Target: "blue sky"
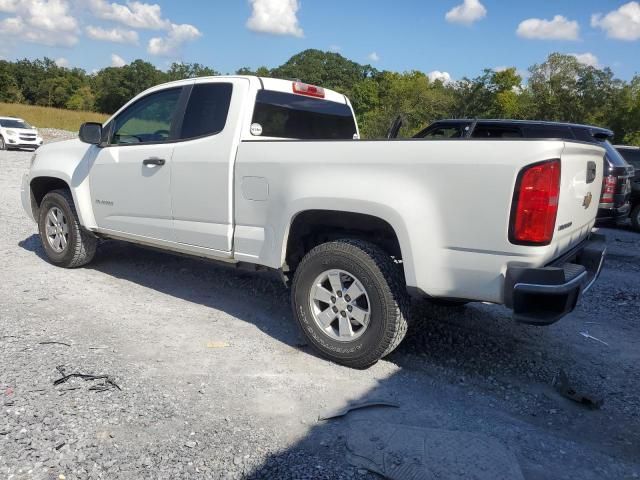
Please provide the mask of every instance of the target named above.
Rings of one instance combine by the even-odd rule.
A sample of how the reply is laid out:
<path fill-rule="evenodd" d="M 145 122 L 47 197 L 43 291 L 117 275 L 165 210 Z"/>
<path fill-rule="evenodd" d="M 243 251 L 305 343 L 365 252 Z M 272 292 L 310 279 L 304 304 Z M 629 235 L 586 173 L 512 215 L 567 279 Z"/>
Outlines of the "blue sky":
<path fill-rule="evenodd" d="M 82 67 L 89 71 L 141 58 L 164 68 L 173 61 L 198 62 L 228 74 L 240 67 L 277 66 L 299 51 L 309 48 L 332 49 L 360 63 L 370 63 L 377 68 L 401 71 L 416 69 L 428 72 L 445 72 L 453 79 L 480 74 L 484 67 L 514 66 L 521 70 L 543 61 L 549 53 L 556 51 L 580 55 L 582 61 L 612 68 L 618 77 L 628 79 L 640 71 L 640 2 L 581 0 L 562 1 L 554 0 L 519 1 L 490 0 L 398 0 L 394 2 L 363 0 L 153 0 L 140 1 L 111 0 L 0 0 L 0 56 L 6 59 L 51 57 L 66 65 Z"/>

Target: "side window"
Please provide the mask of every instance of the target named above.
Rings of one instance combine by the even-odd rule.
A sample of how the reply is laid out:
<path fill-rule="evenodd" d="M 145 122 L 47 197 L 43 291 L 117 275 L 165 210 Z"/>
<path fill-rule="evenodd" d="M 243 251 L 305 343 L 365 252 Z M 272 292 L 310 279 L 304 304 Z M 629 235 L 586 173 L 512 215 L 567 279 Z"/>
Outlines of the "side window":
<path fill-rule="evenodd" d="M 574 135 L 569 127 L 549 125 L 532 125 L 526 127 L 526 138 L 547 139 L 574 139 Z"/>
<path fill-rule="evenodd" d="M 524 137 L 521 130 L 518 126 L 497 125 L 477 124 L 477 125 L 473 132 L 472 137 L 475 138 L 519 138 Z"/>
<path fill-rule="evenodd" d="M 628 163 L 632 164 L 640 175 L 640 149 L 637 150 L 633 149 L 620 149 L 619 151 Z"/>
<path fill-rule="evenodd" d="M 151 94 L 141 99 L 122 112 L 115 120 L 112 138 L 110 143 L 116 145 L 166 142 L 171 139 L 171 131 L 178 102 L 183 88 L 173 88 Z"/>
<path fill-rule="evenodd" d="M 180 135 L 180 139 L 190 139 L 219 133 L 224 129 L 227 119 L 231 98 L 233 86 L 229 83 L 206 83 L 204 84 L 197 84 L 193 87 L 185 114 Z"/>
<path fill-rule="evenodd" d="M 467 124 L 443 124 L 441 125 L 437 125 L 430 127 L 416 135 L 414 138 L 437 139 L 447 139 L 460 138 L 464 137 L 469 127 Z"/>

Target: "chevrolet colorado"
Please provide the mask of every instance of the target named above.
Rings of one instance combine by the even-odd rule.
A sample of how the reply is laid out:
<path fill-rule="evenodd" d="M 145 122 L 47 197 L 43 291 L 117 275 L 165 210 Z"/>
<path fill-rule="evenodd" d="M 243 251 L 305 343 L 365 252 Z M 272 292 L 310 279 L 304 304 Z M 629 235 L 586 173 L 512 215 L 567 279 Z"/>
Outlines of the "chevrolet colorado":
<path fill-rule="evenodd" d="M 304 83 L 256 77 L 232 76 L 193 79 L 156 86 L 133 99 L 104 124 L 83 124 L 78 139 L 44 146 L 34 157 L 21 185 L 24 210 L 38 225 L 44 251 L 53 264 L 71 269 L 91 262 L 100 238 L 115 239 L 244 266 L 277 270 L 291 287 L 293 314 L 311 345 L 332 361 L 364 369 L 392 351 L 406 335 L 410 295 L 452 300 L 481 301 L 507 305 L 519 321 L 548 325 L 570 312 L 598 275 L 606 251 L 602 237 L 592 234 L 602 183 L 604 149 L 586 142 L 561 140 L 377 141 L 361 140 L 349 99 L 338 93 Z"/>

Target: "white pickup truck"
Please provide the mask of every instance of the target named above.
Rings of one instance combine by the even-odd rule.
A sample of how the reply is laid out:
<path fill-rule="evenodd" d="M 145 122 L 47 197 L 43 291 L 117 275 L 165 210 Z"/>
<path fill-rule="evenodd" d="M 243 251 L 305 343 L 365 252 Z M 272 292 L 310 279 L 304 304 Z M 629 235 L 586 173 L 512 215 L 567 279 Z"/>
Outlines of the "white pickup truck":
<path fill-rule="evenodd" d="M 33 158 L 22 184 L 22 201 L 27 214 L 37 223 L 46 255 L 55 266 L 78 267 L 92 261 L 99 238 L 116 239 L 235 264 L 277 270 L 291 287 L 294 316 L 311 345 L 327 357 L 346 366 L 365 368 L 392 351 L 405 336 L 411 295 L 449 302 L 481 301 L 507 305 L 519 322 L 550 324 L 573 310 L 580 295 L 594 282 L 601 268 L 606 246 L 601 236 L 592 234 L 601 189 L 604 151 L 600 147 L 578 141 L 517 139 L 452 141 L 394 140 L 361 140 L 349 99 L 336 92 L 298 82 L 254 77 L 230 76 L 193 79 L 156 86 L 133 99 L 104 124 L 83 124 L 79 139 L 44 146 Z"/>

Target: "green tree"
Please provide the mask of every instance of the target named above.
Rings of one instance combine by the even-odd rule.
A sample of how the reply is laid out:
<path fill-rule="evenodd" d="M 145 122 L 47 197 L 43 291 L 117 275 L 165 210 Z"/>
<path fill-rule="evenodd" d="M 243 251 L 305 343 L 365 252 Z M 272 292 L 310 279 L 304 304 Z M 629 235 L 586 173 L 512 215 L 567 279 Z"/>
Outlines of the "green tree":
<path fill-rule="evenodd" d="M 309 49 L 291 57 L 286 63 L 272 70 L 270 76 L 278 78 L 293 79 L 298 79 L 304 82 L 336 90 L 345 94 L 350 94 L 353 86 L 358 82 L 372 75 L 376 71 L 369 65 L 362 65 L 347 59 L 338 53 L 328 52 L 313 49 Z"/>
<path fill-rule="evenodd" d="M 66 108 L 71 110 L 86 111 L 92 111 L 95 106 L 95 97 L 91 89 L 87 84 L 76 91 L 68 100 L 66 104 Z"/>
<path fill-rule="evenodd" d="M 220 73 L 211 68 L 202 65 L 198 63 L 173 63 L 166 73 L 166 81 L 171 81 L 178 80 L 201 77 L 220 75 Z"/>

